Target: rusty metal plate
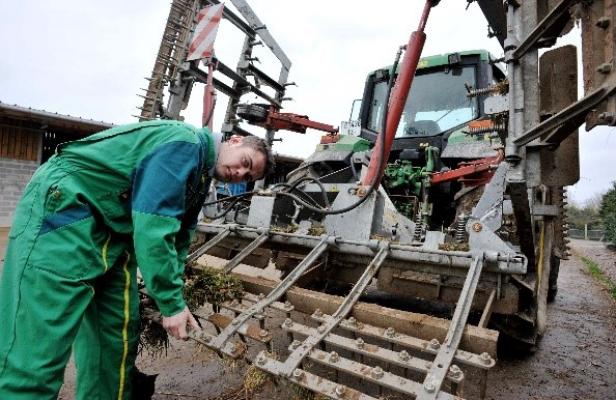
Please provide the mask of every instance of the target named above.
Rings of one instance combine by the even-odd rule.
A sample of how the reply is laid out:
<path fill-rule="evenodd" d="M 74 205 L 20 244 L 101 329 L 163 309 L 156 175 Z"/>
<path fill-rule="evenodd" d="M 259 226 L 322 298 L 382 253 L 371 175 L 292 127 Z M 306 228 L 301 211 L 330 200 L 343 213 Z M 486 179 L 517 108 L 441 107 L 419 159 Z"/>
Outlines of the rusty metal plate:
<path fill-rule="evenodd" d="M 615 41 L 616 37 L 616 4 L 615 0 L 596 0 L 588 4 L 584 2 L 579 7 L 579 15 L 582 25 L 582 48 L 584 84 L 585 96 L 604 85 L 614 85 L 616 81 L 615 61 L 616 49 Z M 597 125 L 616 125 L 616 95 L 612 95 L 586 117 L 586 129 L 589 130 Z"/>
<path fill-rule="evenodd" d="M 540 59 L 540 112 L 542 119 L 555 114 L 577 101 L 577 59 L 576 46 L 568 45 L 544 53 Z M 565 186 L 575 184 L 579 179 L 579 134 L 577 129 L 562 133 L 567 136 L 556 149 L 546 148 L 541 151 L 542 171 L 541 170 L 542 180 L 545 184 L 552 186 Z"/>

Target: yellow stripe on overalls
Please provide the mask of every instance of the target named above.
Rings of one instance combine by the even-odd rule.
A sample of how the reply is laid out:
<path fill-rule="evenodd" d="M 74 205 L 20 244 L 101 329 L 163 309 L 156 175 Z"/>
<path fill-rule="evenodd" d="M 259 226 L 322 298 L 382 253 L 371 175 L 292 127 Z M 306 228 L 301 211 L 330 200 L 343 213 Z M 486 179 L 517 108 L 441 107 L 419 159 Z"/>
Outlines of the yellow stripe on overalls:
<path fill-rule="evenodd" d="M 127 267 L 130 260 L 130 254 L 126 253 L 127 257 L 126 261 L 123 266 L 123 269 L 125 277 L 124 300 L 124 320 L 122 332 L 123 348 L 122 360 L 120 367 L 120 376 L 119 385 L 118 400 L 122 400 L 124 396 L 123 395 L 125 385 L 126 361 L 128 353 L 128 335 L 129 313 L 129 298 L 130 278 L 130 274 Z"/>
<path fill-rule="evenodd" d="M 105 272 L 109 269 L 107 256 L 108 250 L 108 246 L 111 238 L 111 234 L 110 233 L 106 241 L 103 246 L 102 251 L 102 255 L 103 263 L 105 268 Z"/>

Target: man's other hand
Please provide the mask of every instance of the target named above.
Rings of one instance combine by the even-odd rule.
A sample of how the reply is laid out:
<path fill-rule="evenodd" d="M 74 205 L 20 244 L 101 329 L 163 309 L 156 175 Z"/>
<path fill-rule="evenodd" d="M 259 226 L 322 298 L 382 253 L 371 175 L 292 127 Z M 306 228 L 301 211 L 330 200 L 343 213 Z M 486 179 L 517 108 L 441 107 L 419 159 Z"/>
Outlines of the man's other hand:
<path fill-rule="evenodd" d="M 197 331 L 201 330 L 196 320 L 195 320 L 187 306 L 183 311 L 170 317 L 163 317 L 163 328 L 172 336 L 178 339 L 188 340 L 188 336 L 186 327 L 189 323 L 191 327 Z"/>

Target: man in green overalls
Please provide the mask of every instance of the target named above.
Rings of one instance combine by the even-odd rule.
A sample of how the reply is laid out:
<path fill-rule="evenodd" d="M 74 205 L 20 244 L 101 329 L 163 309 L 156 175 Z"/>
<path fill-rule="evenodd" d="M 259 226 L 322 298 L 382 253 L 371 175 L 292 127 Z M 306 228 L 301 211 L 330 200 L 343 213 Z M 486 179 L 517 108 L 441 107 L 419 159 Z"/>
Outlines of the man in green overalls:
<path fill-rule="evenodd" d="M 147 288 L 163 315 L 163 325 L 173 337 L 186 338 L 188 325 L 198 328 L 183 299 L 183 269 L 189 243 L 212 176 L 224 181 L 235 182 L 258 179 L 272 166 L 271 152 L 260 138 L 232 136 L 226 143 L 216 144 L 208 128 L 198 129 L 178 121 L 152 121 L 113 128 L 77 141 L 61 144 L 54 155 L 36 171 L 18 206 L 10 232 L 0 290 L 0 399 L 13 400 L 56 399 L 73 343 L 77 370 L 77 391 L 79 399 L 129 399 L 131 394 L 130 378 L 136 355 L 139 322 L 136 271 L 138 265 Z"/>

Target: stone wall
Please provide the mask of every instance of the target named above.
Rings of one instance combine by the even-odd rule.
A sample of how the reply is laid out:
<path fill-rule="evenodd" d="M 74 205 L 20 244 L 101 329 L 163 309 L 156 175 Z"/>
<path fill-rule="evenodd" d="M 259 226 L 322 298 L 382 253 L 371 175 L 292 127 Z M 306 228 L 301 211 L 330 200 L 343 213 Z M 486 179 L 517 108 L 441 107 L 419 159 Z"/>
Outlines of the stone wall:
<path fill-rule="evenodd" d="M 31 161 L 6 158 L 0 157 L 0 227 L 7 227 L 11 225 L 16 206 L 22 195 L 23 191 L 39 164 L 38 161 Z"/>

